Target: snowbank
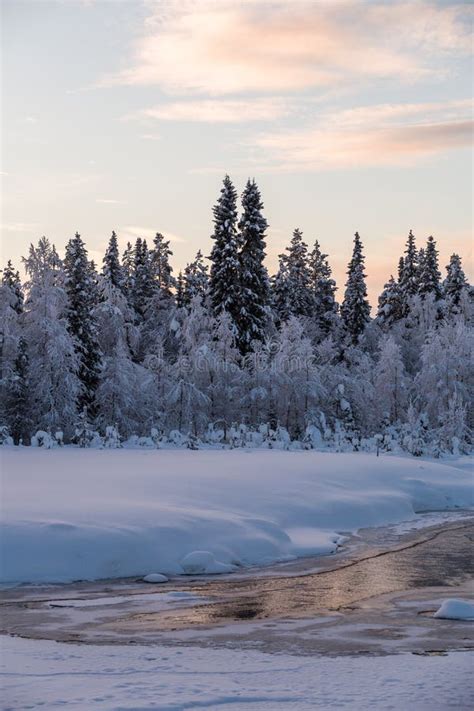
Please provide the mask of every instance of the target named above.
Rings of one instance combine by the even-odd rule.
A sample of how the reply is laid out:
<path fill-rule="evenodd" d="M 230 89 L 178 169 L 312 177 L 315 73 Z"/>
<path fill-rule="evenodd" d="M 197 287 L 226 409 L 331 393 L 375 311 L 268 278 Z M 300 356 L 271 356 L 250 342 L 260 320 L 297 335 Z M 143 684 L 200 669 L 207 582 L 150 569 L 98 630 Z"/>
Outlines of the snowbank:
<path fill-rule="evenodd" d="M 435 613 L 433 617 L 445 619 L 466 620 L 474 620 L 474 603 L 468 601 L 457 599 L 446 599 L 439 608 Z"/>
<path fill-rule="evenodd" d="M 152 572 L 170 575 L 193 572 L 186 563 L 199 564 L 204 572 L 228 571 L 237 565 L 264 564 L 300 555 L 327 554 L 336 550 L 342 532 L 411 519 L 416 511 L 472 506 L 472 490 L 470 473 L 451 465 L 400 457 L 314 452 L 246 451 L 114 450 L 5 448 L 2 452 L 2 486 L 3 522 L 0 540 L 1 582 L 55 582 L 145 575 Z"/>

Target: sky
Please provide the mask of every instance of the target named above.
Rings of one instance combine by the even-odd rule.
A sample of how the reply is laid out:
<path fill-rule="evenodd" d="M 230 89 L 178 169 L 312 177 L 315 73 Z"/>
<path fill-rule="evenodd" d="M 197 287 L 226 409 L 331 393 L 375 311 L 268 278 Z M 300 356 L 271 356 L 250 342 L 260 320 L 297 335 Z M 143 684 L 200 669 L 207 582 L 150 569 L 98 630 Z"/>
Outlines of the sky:
<path fill-rule="evenodd" d="M 30 244 L 44 234 L 62 251 L 68 239 L 78 230 L 88 246 L 90 256 L 100 264 L 111 231 L 116 229 L 122 246 L 139 236 L 151 240 L 157 230 L 172 240 L 174 272 L 184 267 L 200 247 L 206 255 L 211 250 L 212 212 L 225 172 L 230 175 L 240 194 L 248 177 L 254 177 L 260 187 L 268 221 L 267 264 L 272 273 L 296 226 L 311 246 L 317 237 L 330 260 L 342 296 L 354 231 L 359 230 L 365 249 L 369 291 L 372 303 L 397 264 L 410 228 L 421 245 L 431 233 L 438 241 L 442 271 L 452 251 L 460 253 L 471 279 L 472 177 L 471 30 L 472 6 L 463 2 L 324 0 L 213 0 L 1 0 L 1 262 L 11 258 L 18 267 Z"/>

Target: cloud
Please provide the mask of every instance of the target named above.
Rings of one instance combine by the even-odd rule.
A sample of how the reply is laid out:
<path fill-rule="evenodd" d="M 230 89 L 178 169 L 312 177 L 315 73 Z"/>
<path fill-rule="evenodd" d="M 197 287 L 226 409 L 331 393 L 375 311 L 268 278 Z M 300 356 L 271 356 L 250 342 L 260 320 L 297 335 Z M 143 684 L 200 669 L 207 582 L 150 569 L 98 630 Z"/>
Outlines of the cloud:
<path fill-rule="evenodd" d="M 140 137 L 144 140 L 158 141 L 162 139 L 162 136 L 158 134 L 152 134 L 148 133 L 146 134 L 142 134 Z"/>
<path fill-rule="evenodd" d="M 158 86 L 171 93 L 200 92 L 215 96 L 246 91 L 273 92 L 292 92 L 312 87 L 331 86 L 377 79 L 395 79 L 412 82 L 428 75 L 438 79 L 441 73 L 446 73 L 446 59 L 470 54 L 469 6 L 465 4 L 438 4 L 415 0 L 369 3 L 362 0 L 320 1 L 302 0 L 298 2 L 250 0 L 243 2 L 233 0 L 188 2 L 176 1 L 167 3 L 150 2 L 151 14 L 146 20 L 143 33 L 136 41 L 130 66 L 102 81 L 102 85 L 112 84 Z"/>
<path fill-rule="evenodd" d="M 110 204 L 114 205 L 125 204 L 124 202 L 119 200 L 113 199 L 96 199 L 96 203 L 103 204 Z"/>
<path fill-rule="evenodd" d="M 135 116 L 167 121 L 205 122 L 214 123 L 230 123 L 260 121 L 269 121 L 288 113 L 288 108 L 286 102 L 279 98 L 268 99 L 238 100 L 218 100 L 182 101 L 164 104 L 159 106 L 141 111 Z"/>
<path fill-rule="evenodd" d="M 124 226 L 118 230 L 119 233 L 122 239 L 126 239 L 132 242 L 138 238 L 146 239 L 150 244 L 157 232 L 161 232 L 165 237 L 168 240 L 175 243 L 184 243 L 186 240 L 180 236 L 166 230 L 147 227 L 133 226 Z"/>
<path fill-rule="evenodd" d="M 25 232 L 32 233 L 36 231 L 38 226 L 37 223 L 24 223 L 19 222 L 15 223 L 2 224 L 0 227 L 3 231 L 7 232 L 11 232 L 18 233 Z"/>
<path fill-rule="evenodd" d="M 263 134 L 254 139 L 253 144 L 261 150 L 265 163 L 273 169 L 307 171 L 381 165 L 403 165 L 410 164 L 423 157 L 470 145 L 473 125 L 468 101 L 456 101 L 443 104 L 387 104 L 361 107 L 321 115 L 314 125 L 304 129 Z"/>

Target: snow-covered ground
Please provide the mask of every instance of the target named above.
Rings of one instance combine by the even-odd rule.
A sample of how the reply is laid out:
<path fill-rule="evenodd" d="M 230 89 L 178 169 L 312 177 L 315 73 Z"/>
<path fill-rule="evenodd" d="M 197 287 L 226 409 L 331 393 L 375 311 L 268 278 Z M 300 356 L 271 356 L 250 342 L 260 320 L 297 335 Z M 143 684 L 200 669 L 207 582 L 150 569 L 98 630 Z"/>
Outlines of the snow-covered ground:
<path fill-rule="evenodd" d="M 55 582 L 164 573 L 224 572 L 234 570 L 234 566 L 268 563 L 297 556 L 330 553 L 336 549 L 342 532 L 413 519 L 416 511 L 472 506 L 472 475 L 465 463 L 437 462 L 400 457 L 369 454 L 335 454 L 311 451 L 295 452 L 244 450 L 115 450 L 3 448 L 2 456 L 2 483 L 1 582 Z"/>
<path fill-rule="evenodd" d="M 159 647 L 85 646 L 4 637 L 1 641 L 2 652 L 1 679 L 3 691 L 2 710 L 7 711 L 33 709 L 71 708 L 80 711 L 100 710 L 121 711 L 183 711 L 187 709 L 217 709 L 237 711 L 329 709 L 333 708 L 366 711 L 390 709 L 394 711 L 410 709 L 436 711 L 470 709 L 474 690 L 473 655 L 465 652 L 451 653 L 446 656 L 420 656 L 409 654 L 380 657 L 301 657 L 284 654 L 266 654 L 253 650 L 163 648 Z"/>

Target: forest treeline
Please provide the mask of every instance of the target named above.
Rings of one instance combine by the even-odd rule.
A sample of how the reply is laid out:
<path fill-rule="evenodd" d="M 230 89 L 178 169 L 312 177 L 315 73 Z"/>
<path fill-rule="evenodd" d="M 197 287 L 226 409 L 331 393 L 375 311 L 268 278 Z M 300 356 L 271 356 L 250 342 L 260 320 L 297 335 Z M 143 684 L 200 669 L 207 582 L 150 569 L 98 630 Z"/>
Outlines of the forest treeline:
<path fill-rule="evenodd" d="M 415 455 L 468 452 L 472 444 L 472 364 L 471 355 L 473 291 L 467 282 L 459 255 L 453 253 L 442 277 L 436 244 L 432 236 L 419 248 L 410 230 L 403 253 L 379 297 L 373 318 L 367 296 L 362 238 L 356 232 L 341 304 L 336 299 L 336 288 L 328 258 L 318 240 L 310 248 L 296 228 L 273 276 L 269 276 L 265 264 L 267 222 L 257 184 L 249 179 L 239 202 L 233 182 L 226 176 L 214 210 L 213 248 L 208 259 L 200 252 L 177 276 L 172 272 L 170 243 L 158 232 L 151 245 L 139 238 L 120 255 L 116 233 L 112 232 L 101 266 L 90 261 L 84 241 L 78 233 L 68 241 L 63 260 L 46 237 L 42 237 L 23 260 L 26 281 L 22 284 L 19 273 L 9 261 L 2 273 L 0 301 L 0 441 L 47 446 L 70 442 L 83 446 L 119 446 L 122 441 L 150 447 L 164 444 L 293 447 L 405 450 Z"/>

